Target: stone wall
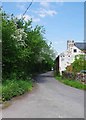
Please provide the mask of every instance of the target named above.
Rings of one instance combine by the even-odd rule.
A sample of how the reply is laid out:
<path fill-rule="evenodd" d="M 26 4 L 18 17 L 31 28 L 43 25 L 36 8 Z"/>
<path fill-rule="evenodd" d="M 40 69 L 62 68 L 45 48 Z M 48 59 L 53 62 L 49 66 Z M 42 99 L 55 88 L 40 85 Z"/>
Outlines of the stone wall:
<path fill-rule="evenodd" d="M 80 81 L 86 84 L 86 74 L 82 73 L 77 73 L 76 76 L 76 80 Z"/>
<path fill-rule="evenodd" d="M 75 74 L 72 72 L 63 71 L 62 73 L 62 77 L 65 78 L 72 80 L 80 81 L 81 82 L 86 84 L 86 74 L 80 73 Z"/>

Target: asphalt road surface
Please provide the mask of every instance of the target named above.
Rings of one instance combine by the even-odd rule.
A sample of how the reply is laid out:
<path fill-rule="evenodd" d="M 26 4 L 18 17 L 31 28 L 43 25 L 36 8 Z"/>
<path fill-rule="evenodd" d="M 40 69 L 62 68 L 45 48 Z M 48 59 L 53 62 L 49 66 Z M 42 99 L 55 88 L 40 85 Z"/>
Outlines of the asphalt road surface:
<path fill-rule="evenodd" d="M 63 84 L 58 81 L 56 81 L 54 77 L 52 72 L 46 72 L 48 73 L 41 74 L 36 78 L 37 82 L 37 83 L 34 89 L 29 93 L 17 98 L 14 100 L 12 100 L 12 102 L 10 106 L 4 109 L 3 108 L 2 114 L 3 118 L 84 118 L 84 92 L 83 90 L 79 90 L 75 88 L 70 87 Z"/>

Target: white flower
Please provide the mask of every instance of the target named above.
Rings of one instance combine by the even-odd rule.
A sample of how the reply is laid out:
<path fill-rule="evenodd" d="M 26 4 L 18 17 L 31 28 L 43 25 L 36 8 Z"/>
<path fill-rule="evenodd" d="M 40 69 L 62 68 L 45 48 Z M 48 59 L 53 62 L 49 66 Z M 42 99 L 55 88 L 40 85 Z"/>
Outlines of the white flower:
<path fill-rule="evenodd" d="M 19 45 L 23 45 L 24 47 L 25 43 L 25 39 L 27 38 L 27 35 L 24 31 L 24 29 L 18 29 L 14 32 L 15 33 L 10 36 L 19 43 L 17 44 Z"/>

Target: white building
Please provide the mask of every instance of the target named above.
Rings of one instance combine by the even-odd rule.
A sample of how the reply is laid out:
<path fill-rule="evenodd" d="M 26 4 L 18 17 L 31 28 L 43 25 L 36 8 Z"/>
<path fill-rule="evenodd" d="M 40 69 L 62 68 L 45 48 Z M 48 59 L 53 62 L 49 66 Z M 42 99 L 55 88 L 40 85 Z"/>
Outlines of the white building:
<path fill-rule="evenodd" d="M 76 55 L 85 54 L 84 52 L 86 49 L 86 43 L 75 42 L 70 40 L 69 40 L 67 42 L 67 50 L 63 52 L 58 56 L 58 62 L 59 60 L 58 65 L 58 66 L 60 74 L 62 74 L 62 71 L 65 71 L 67 66 L 71 65 L 71 63 L 73 63 Z"/>

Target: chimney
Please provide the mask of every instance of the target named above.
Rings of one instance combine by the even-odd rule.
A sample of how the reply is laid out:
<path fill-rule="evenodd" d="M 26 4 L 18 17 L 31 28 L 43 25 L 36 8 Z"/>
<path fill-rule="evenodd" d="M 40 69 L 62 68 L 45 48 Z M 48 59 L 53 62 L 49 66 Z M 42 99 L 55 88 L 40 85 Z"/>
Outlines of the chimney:
<path fill-rule="evenodd" d="M 67 43 L 67 49 L 69 49 L 73 47 L 74 45 L 74 40 L 68 40 Z"/>

